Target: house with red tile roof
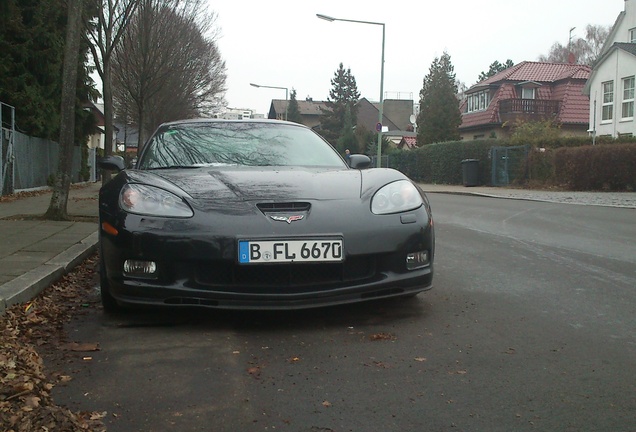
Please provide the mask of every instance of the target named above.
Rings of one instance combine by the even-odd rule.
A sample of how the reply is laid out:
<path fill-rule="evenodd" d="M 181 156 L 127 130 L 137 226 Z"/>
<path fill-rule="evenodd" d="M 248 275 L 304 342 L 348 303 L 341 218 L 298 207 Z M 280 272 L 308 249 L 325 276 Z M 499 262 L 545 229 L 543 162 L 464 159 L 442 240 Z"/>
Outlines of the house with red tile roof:
<path fill-rule="evenodd" d="M 404 136 L 399 143 L 398 142 L 397 148 L 403 150 L 412 150 L 417 148 L 417 137 L 415 136 Z"/>
<path fill-rule="evenodd" d="M 590 131 L 593 136 L 606 136 L 616 138 L 622 136 L 636 136 L 636 121 L 634 114 L 636 78 L 636 0 L 626 0 L 624 10 L 619 15 L 603 48 L 599 59 L 595 65 L 584 91 L 590 97 Z"/>
<path fill-rule="evenodd" d="M 462 114 L 462 123 L 459 129 L 462 139 L 467 140 L 490 138 L 505 138 L 509 136 L 512 128 L 517 122 L 540 121 L 554 118 L 561 126 L 562 134 L 569 136 L 586 136 L 589 125 L 589 97 L 583 94 L 583 89 L 591 72 L 590 66 L 574 64 L 535 62 L 524 61 L 476 84 L 466 91 L 466 95 L 460 106 Z"/>

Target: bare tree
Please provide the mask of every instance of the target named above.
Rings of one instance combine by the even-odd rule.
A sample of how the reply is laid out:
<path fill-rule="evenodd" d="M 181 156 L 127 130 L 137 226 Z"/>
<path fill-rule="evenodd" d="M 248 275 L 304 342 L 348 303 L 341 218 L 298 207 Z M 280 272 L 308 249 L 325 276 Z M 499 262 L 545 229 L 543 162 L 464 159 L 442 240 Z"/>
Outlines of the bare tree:
<path fill-rule="evenodd" d="M 68 220 L 67 207 L 72 172 L 73 150 L 74 146 L 76 93 L 78 66 L 82 25 L 83 1 L 68 1 L 68 20 L 65 41 L 63 66 L 60 135 L 59 142 L 60 148 L 57 173 L 50 203 L 44 218 L 55 220 Z"/>
<path fill-rule="evenodd" d="M 133 17 L 114 56 L 115 70 L 114 80 L 117 90 L 116 98 L 118 111 L 130 113 L 139 130 L 139 150 L 147 137 L 161 122 L 204 115 L 220 104 L 225 90 L 226 69 L 216 43 L 215 21 L 216 15 L 207 12 L 201 0 L 141 0 L 138 11 Z"/>
<path fill-rule="evenodd" d="M 540 55 L 538 61 L 562 63 L 567 63 L 574 59 L 575 63 L 593 66 L 597 60 L 601 52 L 603 45 L 609 34 L 612 26 L 591 25 L 586 26 L 586 34 L 585 39 L 581 38 L 575 38 L 572 42 L 565 46 L 558 42 L 553 43 L 548 55 Z"/>
<path fill-rule="evenodd" d="M 612 26 L 588 25 L 586 28 L 586 35 L 585 40 L 588 47 L 588 56 L 585 64 L 593 65 L 596 63 L 600 56 L 605 43 L 612 29 Z"/>
<path fill-rule="evenodd" d="M 119 42 L 126 27 L 140 0 L 92 0 L 97 12 L 95 21 L 91 22 L 88 34 L 89 43 L 96 69 L 102 81 L 102 93 L 104 105 L 104 154 L 109 156 L 112 152 L 114 115 L 113 106 L 112 67 L 112 55 Z M 110 179 L 110 175 L 107 171 L 102 177 L 104 183 Z"/>

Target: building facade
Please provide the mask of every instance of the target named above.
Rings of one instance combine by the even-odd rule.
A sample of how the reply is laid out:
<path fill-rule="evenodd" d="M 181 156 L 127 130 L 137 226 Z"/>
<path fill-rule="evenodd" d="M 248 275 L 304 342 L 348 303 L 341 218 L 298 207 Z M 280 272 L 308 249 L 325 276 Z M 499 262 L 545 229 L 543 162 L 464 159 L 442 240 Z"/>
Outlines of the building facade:
<path fill-rule="evenodd" d="M 602 50 L 601 55 L 593 70 L 584 90 L 590 99 L 590 127 L 589 132 L 594 136 L 604 136 L 616 138 L 623 136 L 636 136 L 636 122 L 634 118 L 634 113 L 636 74 L 636 0 L 625 0 L 625 10 L 620 13 Z"/>
<path fill-rule="evenodd" d="M 508 137 L 516 123 L 523 122 L 553 120 L 559 124 L 563 135 L 572 136 L 586 136 L 588 127 L 589 99 L 582 92 L 592 68 L 584 65 L 561 63 L 531 62 L 525 61 L 500 72 L 466 90 L 466 95 L 460 106 L 462 114 L 462 123 L 459 129 L 462 139 L 467 140 Z"/>

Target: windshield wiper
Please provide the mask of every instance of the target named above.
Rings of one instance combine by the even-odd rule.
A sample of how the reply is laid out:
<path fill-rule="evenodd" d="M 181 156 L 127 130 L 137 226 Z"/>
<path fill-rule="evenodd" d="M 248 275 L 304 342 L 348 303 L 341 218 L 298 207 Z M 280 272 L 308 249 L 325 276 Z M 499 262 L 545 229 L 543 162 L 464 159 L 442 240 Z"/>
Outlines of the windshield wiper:
<path fill-rule="evenodd" d="M 172 165 L 170 166 L 160 167 L 156 167 L 148 168 L 148 170 L 158 170 L 177 169 L 195 169 L 202 168 L 202 166 L 198 165 Z"/>

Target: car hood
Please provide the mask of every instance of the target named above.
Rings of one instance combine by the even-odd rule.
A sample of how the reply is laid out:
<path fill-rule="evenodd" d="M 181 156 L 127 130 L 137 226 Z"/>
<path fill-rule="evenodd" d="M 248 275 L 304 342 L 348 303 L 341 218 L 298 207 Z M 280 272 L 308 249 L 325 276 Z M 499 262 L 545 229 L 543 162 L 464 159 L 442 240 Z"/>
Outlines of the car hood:
<path fill-rule="evenodd" d="M 199 169 L 175 170 L 136 171 L 128 172 L 131 180 L 165 187 L 177 193 L 170 185 L 175 186 L 194 200 L 254 201 L 329 200 L 360 199 L 362 187 L 362 171 L 347 169 L 335 169 L 279 168 L 264 168 L 256 169 L 252 168 L 218 169 L 201 168 Z"/>

